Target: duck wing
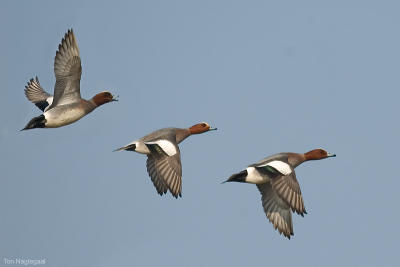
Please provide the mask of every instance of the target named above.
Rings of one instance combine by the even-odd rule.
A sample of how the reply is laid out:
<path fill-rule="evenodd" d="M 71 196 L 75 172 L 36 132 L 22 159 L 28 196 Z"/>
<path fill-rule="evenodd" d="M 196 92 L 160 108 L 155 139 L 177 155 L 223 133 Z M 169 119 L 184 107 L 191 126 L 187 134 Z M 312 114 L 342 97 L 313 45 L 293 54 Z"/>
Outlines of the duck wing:
<path fill-rule="evenodd" d="M 38 79 L 36 76 L 34 80 L 33 77 L 27 84 L 24 91 L 27 98 L 27 99 L 33 103 L 40 109 L 44 112 L 48 106 L 52 104 L 53 98 L 53 96 L 48 93 L 42 88 Z"/>
<path fill-rule="evenodd" d="M 293 228 L 292 217 L 289 205 L 278 196 L 276 192 L 272 187 L 270 183 L 265 183 L 263 184 L 258 184 L 257 186 L 262 196 L 261 198 L 264 211 L 267 217 L 274 227 L 276 229 L 282 234 L 289 239 L 293 234 Z"/>
<path fill-rule="evenodd" d="M 305 209 L 304 203 L 301 191 L 300 186 L 296 178 L 295 172 L 293 172 L 289 175 L 283 175 L 271 181 L 272 187 L 281 198 L 291 207 L 292 211 L 297 213 L 303 216 L 307 213 Z"/>
<path fill-rule="evenodd" d="M 180 153 L 178 145 L 174 142 L 167 140 L 160 140 L 152 142 L 145 142 L 151 153 L 146 156 L 148 156 L 146 165 L 148 173 L 158 193 L 162 195 L 167 192 L 167 188 L 175 198 L 181 196 L 182 186 L 182 169 L 180 157 Z"/>
<path fill-rule="evenodd" d="M 294 169 L 284 162 L 280 161 L 271 161 L 254 167 L 259 171 L 271 178 L 271 184 L 273 189 L 280 198 L 288 204 L 293 211 L 303 216 L 307 213 L 304 206 L 304 203 L 299 183 L 298 183 Z"/>
<path fill-rule="evenodd" d="M 80 92 L 80 82 L 82 70 L 78 45 L 72 29 L 65 34 L 65 35 L 60 44 L 56 53 L 54 64 L 54 70 L 56 81 L 54 91 L 54 99 L 50 109 L 58 105 L 63 105 L 73 103 L 79 101 L 81 97 Z"/>

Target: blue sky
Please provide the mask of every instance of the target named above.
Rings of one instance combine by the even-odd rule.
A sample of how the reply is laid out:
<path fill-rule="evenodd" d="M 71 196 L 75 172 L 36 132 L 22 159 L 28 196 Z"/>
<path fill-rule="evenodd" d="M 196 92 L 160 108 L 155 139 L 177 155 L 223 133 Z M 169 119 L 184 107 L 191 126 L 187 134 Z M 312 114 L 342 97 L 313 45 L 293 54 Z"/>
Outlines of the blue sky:
<path fill-rule="evenodd" d="M 46 266 L 294 266 L 396 266 L 400 217 L 397 211 L 399 180 L 397 165 L 400 129 L 397 117 L 399 113 L 400 34 L 399 2 L 393 1 L 336 1 L 332 3 L 317 1 L 152 1 L 6 1 L 0 3 L 0 68 L 3 96 L 0 107 L 0 154 L 2 175 L 0 181 L 0 265 L 4 264 L 4 258 L 46 259 Z M 32 118 L 41 112 L 25 98 L 23 91 L 26 81 L 37 75 L 43 87 L 52 93 L 54 84 L 53 63 L 55 52 L 65 32 L 73 27 L 81 53 L 82 66 L 81 95 L 89 99 L 98 92 L 108 90 L 119 96 L 120 101 L 105 105 L 74 124 L 56 129 L 40 129 L 18 132 Z M 275 231 L 263 212 L 258 191 L 254 185 L 233 183 L 220 185 L 229 175 L 266 156 L 283 151 L 304 152 L 319 147 L 338 154 L 336 158 L 306 163 L 296 169 L 308 214 L 303 218 L 294 214 L 294 237 L 289 241 Z M 160 198 L 147 175 L 144 155 L 112 150 L 161 127 L 187 127 L 205 120 L 220 130 L 188 138 L 180 145 L 183 169 L 183 198 L 176 200 L 169 194 Z"/>

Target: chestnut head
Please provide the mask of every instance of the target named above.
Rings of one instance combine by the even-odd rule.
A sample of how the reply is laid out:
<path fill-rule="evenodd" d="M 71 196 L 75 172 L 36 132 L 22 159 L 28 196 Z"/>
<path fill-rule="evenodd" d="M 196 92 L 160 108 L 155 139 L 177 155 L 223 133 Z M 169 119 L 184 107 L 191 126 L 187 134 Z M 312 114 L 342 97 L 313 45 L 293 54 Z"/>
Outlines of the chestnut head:
<path fill-rule="evenodd" d="M 95 95 L 92 99 L 94 103 L 98 106 L 114 101 L 118 101 L 110 92 L 106 91 L 99 93 Z"/>
<path fill-rule="evenodd" d="M 326 151 L 322 149 L 314 149 L 304 154 L 306 160 L 318 160 L 330 157 L 336 157 L 336 154 L 329 153 Z"/>
<path fill-rule="evenodd" d="M 208 123 L 204 122 L 193 125 L 189 129 L 190 133 L 193 134 L 198 134 L 203 133 L 208 131 L 217 130 L 217 128 L 212 128 Z"/>

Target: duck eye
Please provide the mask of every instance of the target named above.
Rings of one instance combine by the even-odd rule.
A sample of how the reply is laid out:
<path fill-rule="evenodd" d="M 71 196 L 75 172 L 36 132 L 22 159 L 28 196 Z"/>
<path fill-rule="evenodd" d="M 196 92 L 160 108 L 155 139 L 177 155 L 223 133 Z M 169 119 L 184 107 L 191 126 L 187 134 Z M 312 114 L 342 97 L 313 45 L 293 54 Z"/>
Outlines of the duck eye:
<path fill-rule="evenodd" d="M 206 127 L 206 124 L 204 123 L 201 124 L 202 127 Z"/>

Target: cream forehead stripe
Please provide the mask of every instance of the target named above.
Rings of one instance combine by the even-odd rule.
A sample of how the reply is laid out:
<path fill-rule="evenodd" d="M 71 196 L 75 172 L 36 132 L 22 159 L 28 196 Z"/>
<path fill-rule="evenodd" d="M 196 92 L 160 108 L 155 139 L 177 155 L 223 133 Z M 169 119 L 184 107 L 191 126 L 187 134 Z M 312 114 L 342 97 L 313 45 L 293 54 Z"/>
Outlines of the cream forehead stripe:
<path fill-rule="evenodd" d="M 145 142 L 145 144 L 157 144 L 168 156 L 172 156 L 176 154 L 177 152 L 175 145 L 170 142 L 171 141 L 165 140 L 156 140 L 158 141 L 150 142 Z"/>
<path fill-rule="evenodd" d="M 292 173 L 291 167 L 286 163 L 282 161 L 271 161 L 266 164 L 260 165 L 257 167 L 270 166 L 274 168 L 284 175 L 288 175 Z"/>

